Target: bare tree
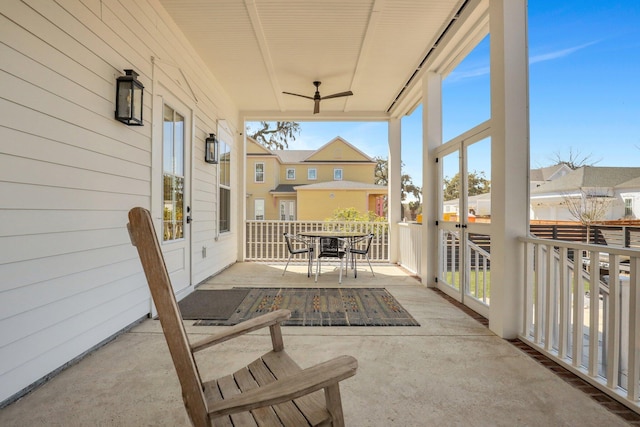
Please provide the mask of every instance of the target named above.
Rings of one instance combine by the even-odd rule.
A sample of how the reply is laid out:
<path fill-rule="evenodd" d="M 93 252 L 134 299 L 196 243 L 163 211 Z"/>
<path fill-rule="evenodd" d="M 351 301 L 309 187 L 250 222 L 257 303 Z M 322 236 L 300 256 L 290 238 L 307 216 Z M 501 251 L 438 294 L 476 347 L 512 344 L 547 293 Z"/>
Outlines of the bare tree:
<path fill-rule="evenodd" d="M 556 151 L 551 158 L 553 165 L 566 165 L 573 170 L 575 170 L 585 166 L 593 166 L 600 162 L 602 159 L 592 161 L 592 154 L 583 155 L 580 150 L 569 147 L 569 152 L 566 158 L 560 151 Z"/>
<path fill-rule="evenodd" d="M 593 224 L 603 220 L 605 216 L 615 199 L 606 195 L 602 195 L 602 192 L 597 189 L 588 190 L 580 189 L 579 195 L 571 194 L 563 194 L 564 202 L 570 214 L 586 228 L 587 234 L 587 243 L 589 243 L 590 237 L 590 229 Z"/>

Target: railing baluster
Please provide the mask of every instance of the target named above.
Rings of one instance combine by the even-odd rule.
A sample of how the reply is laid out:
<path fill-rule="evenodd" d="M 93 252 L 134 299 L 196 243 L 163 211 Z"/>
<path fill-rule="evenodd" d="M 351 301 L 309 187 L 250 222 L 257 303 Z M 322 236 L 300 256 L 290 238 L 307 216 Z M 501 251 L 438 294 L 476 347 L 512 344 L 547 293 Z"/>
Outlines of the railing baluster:
<path fill-rule="evenodd" d="M 599 334 L 599 330 L 600 290 L 600 282 L 599 251 L 590 251 L 589 271 L 590 277 L 590 285 L 589 294 L 590 298 L 589 325 L 589 375 L 596 377 L 598 373 Z"/>
<path fill-rule="evenodd" d="M 582 274 L 582 250 L 574 250 L 574 258 L 573 263 L 574 267 L 573 276 L 573 328 L 572 333 L 573 337 L 572 360 L 573 366 L 577 367 L 581 366 L 582 361 L 583 349 L 584 321 L 584 280 Z"/>
<path fill-rule="evenodd" d="M 545 287 L 545 324 L 544 328 L 545 332 L 545 339 L 544 346 L 547 351 L 550 351 L 553 347 L 553 330 L 554 318 L 553 318 L 555 303 L 554 281 L 553 278 L 555 254 L 553 246 L 547 246 L 546 256 Z"/>
<path fill-rule="evenodd" d="M 524 264 L 525 262 L 524 270 L 525 274 L 524 283 L 525 288 L 524 293 L 524 306 L 522 311 L 524 314 L 521 334 L 526 337 L 531 337 L 531 330 L 533 323 L 533 284 L 535 274 L 534 267 L 534 253 L 537 247 L 537 245 L 529 243 L 525 243 L 524 258 Z"/>
<path fill-rule="evenodd" d="M 639 316 L 640 306 L 640 293 L 638 287 L 638 276 L 640 268 L 640 258 L 632 258 L 630 262 L 629 307 L 629 329 L 628 338 L 629 342 L 628 357 L 629 370 L 628 379 L 628 399 L 637 402 L 639 397 L 639 363 L 638 358 L 640 355 L 638 348 L 640 345 L 640 341 L 638 334 L 637 322 L 640 320 Z"/>
<path fill-rule="evenodd" d="M 608 327 L 606 335 L 607 355 L 607 367 L 606 371 L 607 381 L 607 386 L 612 389 L 616 389 L 619 383 L 620 334 L 621 305 L 619 275 L 619 255 L 609 254 L 609 292 Z"/>
<path fill-rule="evenodd" d="M 544 288 L 542 284 L 544 275 L 543 274 L 544 269 L 543 266 L 543 255 L 544 245 L 537 245 L 536 249 L 535 264 L 535 284 L 534 291 L 536 296 L 535 300 L 534 335 L 534 342 L 541 345 L 543 333 L 543 314 Z"/>
<path fill-rule="evenodd" d="M 568 278 L 568 249 L 562 246 L 559 250 L 559 278 L 559 311 L 560 324 L 559 333 L 558 355 L 561 360 L 567 358 L 569 331 L 569 323 L 571 306 L 570 305 L 570 284 Z"/>

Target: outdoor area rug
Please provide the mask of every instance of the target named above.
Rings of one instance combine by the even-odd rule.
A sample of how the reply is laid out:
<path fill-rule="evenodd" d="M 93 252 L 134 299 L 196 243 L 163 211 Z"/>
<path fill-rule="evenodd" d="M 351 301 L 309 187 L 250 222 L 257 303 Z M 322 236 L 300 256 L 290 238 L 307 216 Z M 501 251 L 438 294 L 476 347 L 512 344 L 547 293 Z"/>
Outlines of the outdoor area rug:
<path fill-rule="evenodd" d="M 199 326 L 233 325 L 257 316 L 282 308 L 291 310 L 293 316 L 282 325 L 289 326 L 420 326 L 418 322 L 409 314 L 385 288 L 234 288 L 234 290 L 247 290 L 248 294 L 239 305 L 234 306 L 233 314 L 224 320 L 219 316 L 202 317 L 194 324 Z M 193 293 L 210 292 L 205 296 L 215 298 L 215 291 L 197 291 Z"/>
<path fill-rule="evenodd" d="M 200 320 L 204 319 L 213 320 L 221 320 L 225 321 L 233 315 L 238 307 L 249 293 L 249 289 L 237 289 L 211 290 L 197 290 L 181 300 L 178 304 L 182 315 L 182 318 L 186 320 Z"/>

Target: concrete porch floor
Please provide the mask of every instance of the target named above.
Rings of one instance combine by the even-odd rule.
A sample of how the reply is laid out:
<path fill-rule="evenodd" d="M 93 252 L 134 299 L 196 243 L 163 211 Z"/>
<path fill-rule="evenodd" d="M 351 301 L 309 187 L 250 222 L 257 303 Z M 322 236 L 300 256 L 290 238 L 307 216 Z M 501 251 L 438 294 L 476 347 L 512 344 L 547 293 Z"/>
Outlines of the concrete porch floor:
<path fill-rule="evenodd" d="M 360 264 L 358 278 L 343 278 L 342 287 L 386 287 L 419 323 L 421 327 L 283 327 L 285 349 L 304 367 L 344 353 L 358 358 L 359 366 L 356 376 L 340 383 L 347 426 L 629 426 L 628 421 L 607 409 L 579 389 L 569 384 L 510 343 L 497 337 L 438 293 L 424 287 L 400 268 L 392 265 L 374 265 L 376 276 L 372 276 L 366 264 Z M 158 321 L 147 319 L 14 403 L 0 410 L 0 426 L 34 426 L 45 425 L 68 426 L 188 426 L 189 422 L 182 403 L 178 381 Z M 337 286 L 337 272 L 330 266 L 324 267 L 317 284 L 306 276 L 306 265 L 291 265 L 282 277 L 283 264 L 237 263 L 200 286 L 208 288 L 228 288 L 236 286 L 277 287 Z M 204 379 L 229 373 L 253 360 L 270 348 L 269 331 L 260 331 L 203 351 L 198 357 Z M 192 326 L 193 321 L 185 321 L 190 337 L 196 340 L 220 327 Z"/>

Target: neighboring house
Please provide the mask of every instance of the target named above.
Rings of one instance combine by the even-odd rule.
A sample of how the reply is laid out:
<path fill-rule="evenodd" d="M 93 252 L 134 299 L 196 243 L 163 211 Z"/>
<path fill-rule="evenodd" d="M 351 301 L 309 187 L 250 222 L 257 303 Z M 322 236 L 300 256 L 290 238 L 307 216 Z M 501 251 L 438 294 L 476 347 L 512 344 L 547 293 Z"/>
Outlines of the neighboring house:
<path fill-rule="evenodd" d="M 608 167 L 596 167 L 588 166 L 573 170 L 564 164 L 530 170 L 530 219 L 541 220 L 562 220 L 575 221 L 576 219 L 569 211 L 566 206 L 566 197 L 575 197 L 579 195 L 585 195 L 611 198 L 612 202 L 603 220 L 636 219 L 640 217 L 640 168 Z M 468 207 L 471 214 L 477 216 L 490 216 L 491 210 L 491 193 L 468 197 Z M 457 217 L 459 210 L 459 198 L 443 202 L 443 213 L 446 218 Z"/>
<path fill-rule="evenodd" d="M 640 177 L 638 177 L 617 185 L 616 185 L 615 189 L 620 195 L 624 204 L 624 219 L 640 219 Z"/>
<path fill-rule="evenodd" d="M 554 220 L 577 220 L 566 207 L 566 197 L 594 197 L 611 200 L 610 205 L 601 220 L 635 219 L 640 211 L 640 168 L 628 167 L 600 167 L 586 166 L 575 170 L 559 178 L 532 189 L 530 194 L 531 212 L 531 219 Z"/>
<path fill-rule="evenodd" d="M 247 219 L 264 220 L 323 220 L 331 216 L 336 209 L 353 207 L 362 212 L 373 211 L 382 216 L 383 212 L 378 201 L 387 195 L 387 187 L 373 184 L 376 161 L 340 137 L 336 137 L 317 150 L 269 150 L 252 139 L 247 137 L 247 175 L 246 179 L 247 197 Z"/>
<path fill-rule="evenodd" d="M 530 170 L 530 188 L 533 189 L 538 187 L 548 182 L 553 181 L 573 171 L 568 165 L 562 164 L 557 164 L 559 165 L 550 166 L 542 168 L 534 169 Z"/>

